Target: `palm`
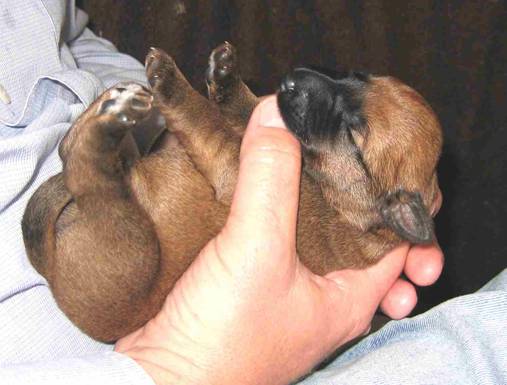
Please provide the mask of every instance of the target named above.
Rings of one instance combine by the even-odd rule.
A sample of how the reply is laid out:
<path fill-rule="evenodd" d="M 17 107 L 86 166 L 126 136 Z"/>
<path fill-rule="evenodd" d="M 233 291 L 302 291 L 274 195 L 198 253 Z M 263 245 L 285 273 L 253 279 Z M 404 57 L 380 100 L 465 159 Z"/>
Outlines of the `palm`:
<path fill-rule="evenodd" d="M 239 383 L 287 383 L 306 373 L 328 354 L 344 343 L 366 331 L 376 310 L 381 302 L 388 313 L 408 314 L 415 304 L 415 291 L 411 284 L 397 280 L 408 258 L 415 267 L 404 270 L 410 278 L 420 277 L 421 266 L 434 266 L 428 270 L 437 278 L 442 265 L 442 256 L 437 248 L 408 250 L 408 246 L 404 245 L 389 253 L 376 265 L 364 270 L 348 270 L 330 273 L 325 277 L 315 276 L 298 261 L 295 246 L 299 182 L 301 162 L 298 142 L 285 130 L 256 126 L 259 116 L 258 109 L 253 116 L 243 142 L 239 177 L 228 221 L 222 232 L 207 245 L 177 283 L 167 299 L 161 312 L 143 328 L 119 341 L 116 350 L 127 354 L 138 361 L 158 383 Z M 274 100 L 261 103 L 270 107 L 272 114 L 277 115 Z M 395 298 L 409 298 L 404 305 Z"/>

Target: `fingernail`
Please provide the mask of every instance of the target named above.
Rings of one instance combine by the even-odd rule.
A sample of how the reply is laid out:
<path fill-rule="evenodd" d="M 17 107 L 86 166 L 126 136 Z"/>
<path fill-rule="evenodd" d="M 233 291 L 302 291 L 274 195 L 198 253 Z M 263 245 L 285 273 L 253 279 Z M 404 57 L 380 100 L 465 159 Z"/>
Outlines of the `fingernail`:
<path fill-rule="evenodd" d="M 279 128 L 285 129 L 286 127 L 280 114 L 276 98 L 275 96 L 270 96 L 259 105 L 260 110 L 259 125 L 266 127 Z"/>

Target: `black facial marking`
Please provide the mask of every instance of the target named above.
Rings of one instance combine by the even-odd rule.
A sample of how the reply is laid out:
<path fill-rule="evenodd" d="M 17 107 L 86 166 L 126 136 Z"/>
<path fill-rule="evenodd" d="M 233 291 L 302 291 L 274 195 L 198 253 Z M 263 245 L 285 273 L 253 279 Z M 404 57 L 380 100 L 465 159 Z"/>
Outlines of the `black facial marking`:
<path fill-rule="evenodd" d="M 286 76 L 281 83 L 278 95 L 278 102 L 281 114 L 287 126 L 301 141 L 306 146 L 316 145 L 325 141 L 333 143 L 341 134 L 351 130 L 361 130 L 365 125 L 365 118 L 362 109 L 363 93 L 368 81 L 368 76 L 360 73 L 348 72 L 328 72 L 328 74 L 305 68 L 298 68 Z"/>

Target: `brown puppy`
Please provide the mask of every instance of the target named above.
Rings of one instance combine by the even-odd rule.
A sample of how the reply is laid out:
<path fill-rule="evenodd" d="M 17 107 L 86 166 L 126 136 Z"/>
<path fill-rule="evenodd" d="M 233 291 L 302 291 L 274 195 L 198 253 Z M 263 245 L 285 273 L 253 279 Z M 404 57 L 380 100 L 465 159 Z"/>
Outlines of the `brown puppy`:
<path fill-rule="evenodd" d="M 77 326 L 97 340 L 114 341 L 139 327 L 156 314 L 169 291 L 200 250 L 222 227 L 227 216 L 238 170 L 238 159 L 241 137 L 251 112 L 258 101 L 240 79 L 233 47 L 226 43 L 212 52 L 207 77 L 209 100 L 191 88 L 170 57 L 161 50 L 151 50 L 145 63 L 152 91 L 135 84 L 120 85 L 105 92 L 76 122 L 61 143 L 60 152 L 65 170 L 41 186 L 29 202 L 23 221 L 23 234 L 30 262 L 47 280 L 60 307 Z M 313 271 L 320 274 L 347 267 L 361 268 L 376 262 L 383 254 L 404 239 L 420 243 L 431 242 L 433 235 L 430 209 L 439 195 L 435 169 L 441 147 L 441 131 L 434 112 L 416 92 L 393 78 L 349 74 L 333 78 L 308 69 L 297 69 L 283 80 L 278 97 L 281 113 L 289 128 L 303 143 L 304 172 L 302 176 L 297 245 L 301 260 Z M 159 138 L 148 155 L 141 157 L 133 137 L 138 123 L 150 114 L 153 105 L 157 106 L 166 120 L 168 131 Z"/>

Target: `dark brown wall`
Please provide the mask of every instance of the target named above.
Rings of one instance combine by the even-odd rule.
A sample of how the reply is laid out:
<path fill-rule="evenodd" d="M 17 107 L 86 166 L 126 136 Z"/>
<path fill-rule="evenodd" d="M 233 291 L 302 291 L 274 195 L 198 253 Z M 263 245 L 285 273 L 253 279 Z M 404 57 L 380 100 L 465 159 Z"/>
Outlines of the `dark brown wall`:
<path fill-rule="evenodd" d="M 82 5 L 90 15 L 95 31 L 116 43 L 120 50 L 129 53 L 142 60 L 150 45 L 162 47 L 172 55 L 194 86 L 203 91 L 203 76 L 209 51 L 226 39 L 238 47 L 244 79 L 259 93 L 273 93 L 282 74 L 295 65 L 310 64 L 331 68 L 343 67 L 396 76 L 414 87 L 426 97 L 439 115 L 445 131 L 446 145 L 439 170 L 445 203 L 437 222 L 438 234 L 447 257 L 447 266 L 441 283 L 422 292 L 422 308 L 454 295 L 475 290 L 507 264 L 507 82 L 507 7 L 502 0 L 407 1 L 389 0 L 295 0 L 291 1 L 223 0 L 198 1 L 182 0 L 83 0 Z"/>

